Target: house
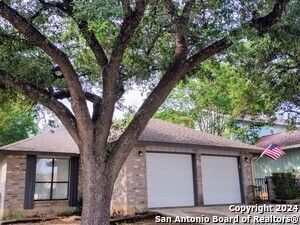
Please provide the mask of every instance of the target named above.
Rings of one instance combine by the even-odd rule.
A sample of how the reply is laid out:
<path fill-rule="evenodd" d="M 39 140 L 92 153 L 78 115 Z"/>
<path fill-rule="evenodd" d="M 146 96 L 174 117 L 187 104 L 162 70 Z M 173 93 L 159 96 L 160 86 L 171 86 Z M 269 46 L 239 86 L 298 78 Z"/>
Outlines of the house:
<path fill-rule="evenodd" d="M 288 120 L 278 117 L 276 120 L 272 119 L 272 120 L 268 117 L 264 115 L 261 115 L 257 117 L 253 117 L 249 115 L 245 115 L 244 117 L 235 119 L 239 122 L 236 125 L 236 131 L 232 133 L 231 134 L 230 139 L 237 141 L 240 141 L 245 143 L 249 143 L 253 144 L 255 142 L 261 137 L 265 136 L 279 133 L 288 131 L 287 130 L 289 125 Z M 298 127 L 299 125 L 297 122 L 296 126 Z"/>
<path fill-rule="evenodd" d="M 291 132 L 285 132 L 277 134 L 265 136 L 260 139 L 255 145 L 264 149 L 268 147 L 270 143 L 275 143 L 284 150 L 286 154 L 275 161 L 267 157 L 263 157 L 256 161 L 254 167 L 255 178 L 259 179 L 260 178 L 264 178 L 267 176 L 271 176 L 272 173 L 277 172 L 289 172 L 300 173 L 300 130 L 296 130 Z"/>
<path fill-rule="evenodd" d="M 123 166 L 115 183 L 112 201 L 112 210 L 120 210 L 129 214 L 135 211 L 144 211 L 148 208 L 186 206 L 204 205 L 249 203 L 253 202 L 253 190 L 249 187 L 253 185 L 252 171 L 250 161 L 253 155 L 263 151 L 260 147 L 245 144 L 195 130 L 156 119 L 151 119 Z M 79 152 L 75 143 L 65 129 L 60 129 L 54 132 L 43 134 L 15 143 L 0 148 L 1 198 L 1 210 L 5 212 L 12 208 L 25 209 L 27 213 L 43 212 L 50 213 L 62 211 L 74 206 L 78 197 L 81 193 L 82 188 L 79 156 Z"/>
<path fill-rule="evenodd" d="M 251 116 L 247 115 L 241 119 L 241 126 L 247 126 L 261 123 L 264 126 L 258 127 L 258 134 L 257 132 L 258 137 L 262 137 L 264 136 L 271 135 L 279 133 L 286 132 L 288 127 L 288 122 L 287 120 L 280 117 L 276 118 L 277 119 L 272 122 L 270 122 L 270 118 L 264 115 L 260 115 L 260 116 L 256 118 L 252 118 Z M 297 126 L 299 125 L 298 123 Z"/>

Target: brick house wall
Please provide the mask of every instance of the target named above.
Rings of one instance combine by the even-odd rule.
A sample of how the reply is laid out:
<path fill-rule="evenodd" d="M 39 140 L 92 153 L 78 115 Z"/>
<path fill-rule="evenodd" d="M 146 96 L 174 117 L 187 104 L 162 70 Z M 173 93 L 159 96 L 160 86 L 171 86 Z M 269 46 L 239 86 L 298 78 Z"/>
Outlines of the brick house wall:
<path fill-rule="evenodd" d="M 201 154 L 197 154 L 195 155 L 196 165 L 196 178 L 197 196 L 196 200 L 197 199 L 196 205 L 203 205 L 203 192 L 202 181 L 202 177 L 201 158 Z"/>
<path fill-rule="evenodd" d="M 251 158 L 253 158 L 253 155 L 251 154 L 242 153 L 241 158 L 242 173 L 244 190 L 245 202 L 245 203 L 250 204 L 256 203 L 255 202 L 255 195 L 253 185 L 254 187 L 254 178 L 253 169 L 251 165 Z"/>
<path fill-rule="evenodd" d="M 197 190 L 196 205 L 200 206 L 203 205 L 203 192 L 202 183 L 201 160 L 201 155 L 204 154 L 241 157 L 241 170 L 243 191 L 245 203 L 253 203 L 254 199 L 253 184 L 252 170 L 250 160 L 253 154 L 242 153 L 237 151 L 223 150 L 201 149 L 186 148 L 166 146 L 146 146 L 144 147 L 140 147 L 134 148 L 128 157 L 116 181 L 114 188 L 114 193 L 112 199 L 112 212 L 121 212 L 127 214 L 132 214 L 135 212 L 142 212 L 147 210 L 147 189 L 146 156 L 146 151 L 159 152 L 182 153 L 189 153 L 194 155 L 196 176 L 195 179 Z M 245 158 L 249 158 L 246 161 Z"/>
<path fill-rule="evenodd" d="M 25 186 L 26 164 L 26 156 L 24 155 L 7 155 L 6 158 L 7 163 L 6 182 L 5 192 L 4 207 L 5 210 L 13 208 L 22 209 L 23 209 L 24 199 Z"/>
<path fill-rule="evenodd" d="M 116 181 L 114 186 L 114 190 L 112 198 L 112 212 L 119 212 L 127 214 L 132 214 L 136 212 L 143 212 L 147 210 L 147 196 L 146 173 L 146 151 L 145 147 L 135 147 L 131 152 L 125 162 Z"/>
<path fill-rule="evenodd" d="M 146 152 L 144 147 L 139 147 L 133 149 L 125 163 L 116 181 L 112 198 L 112 213 L 118 211 L 130 214 L 138 211 L 141 212 L 146 210 L 147 206 L 147 196 L 145 175 L 146 173 Z M 7 164 L 4 206 L 4 214 L 8 212 L 11 209 L 23 210 L 25 190 L 26 164 L 26 155 L 6 155 Z M 68 200 L 59 200 L 57 201 L 35 201 L 34 205 L 34 209 L 26 210 L 26 214 L 33 215 L 37 213 L 54 214 L 58 212 L 74 209 L 74 208 L 68 206 Z M 79 165 L 78 197 L 82 197 L 82 176 L 80 163 Z"/>
<path fill-rule="evenodd" d="M 241 162 L 245 203 L 252 203 L 254 199 L 253 189 L 248 188 L 253 185 L 251 162 L 246 162 L 245 157 L 251 159 L 252 155 L 243 153 L 237 151 L 204 149 L 183 148 L 179 147 L 157 146 L 136 146 L 131 152 L 125 162 L 115 183 L 111 209 L 112 213 L 132 214 L 135 212 L 143 212 L 147 210 L 147 192 L 146 153 L 147 151 L 158 152 L 189 153 L 193 155 L 195 170 L 195 179 L 197 191 L 196 205 L 203 205 L 202 173 L 201 172 L 201 154 L 223 155 L 241 157 Z M 26 155 L 7 155 L 7 172 L 6 181 L 5 204 L 5 210 L 13 208 L 23 209 L 25 184 L 26 166 Z M 68 205 L 68 201 L 35 201 L 35 209 L 26 211 L 31 214 L 38 212 L 41 213 L 49 213 L 60 212 L 71 209 Z M 78 194 L 82 197 L 82 177 L 81 170 L 79 170 Z"/>
<path fill-rule="evenodd" d="M 34 209 L 28 210 L 24 210 L 25 181 L 26 173 L 26 155 L 6 155 L 7 168 L 6 173 L 5 195 L 4 202 L 4 215 L 10 210 L 15 209 L 24 211 L 27 215 L 35 215 L 36 213 L 45 214 L 56 214 L 57 212 L 61 212 L 75 208 L 69 206 L 68 200 L 48 201 L 35 201 L 34 205 Z"/>

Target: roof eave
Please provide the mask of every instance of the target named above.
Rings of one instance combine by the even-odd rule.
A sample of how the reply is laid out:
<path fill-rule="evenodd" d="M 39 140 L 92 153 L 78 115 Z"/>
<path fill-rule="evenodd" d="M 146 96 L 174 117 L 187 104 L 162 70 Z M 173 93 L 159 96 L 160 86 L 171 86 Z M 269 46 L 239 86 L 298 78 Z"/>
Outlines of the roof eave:
<path fill-rule="evenodd" d="M 5 149 L 0 149 L 0 153 L 2 154 L 17 155 L 46 155 L 61 156 L 78 157 L 79 157 L 79 155 L 78 153 L 74 153 L 58 152 L 41 152 L 32 150 L 32 151 L 23 150 Z"/>
<path fill-rule="evenodd" d="M 297 148 L 300 148 L 300 144 L 296 144 L 292 145 L 289 145 L 281 147 L 281 148 L 285 150 Z"/>
<path fill-rule="evenodd" d="M 193 144 L 166 142 L 148 141 L 140 141 L 140 140 L 136 143 L 139 145 L 149 145 L 164 146 L 179 147 L 196 148 L 203 149 L 222 150 L 228 150 L 228 149 L 236 151 L 252 153 L 260 153 L 264 150 L 262 148 L 260 149 L 258 149 L 245 148 L 233 147 L 221 146 L 201 145 Z"/>

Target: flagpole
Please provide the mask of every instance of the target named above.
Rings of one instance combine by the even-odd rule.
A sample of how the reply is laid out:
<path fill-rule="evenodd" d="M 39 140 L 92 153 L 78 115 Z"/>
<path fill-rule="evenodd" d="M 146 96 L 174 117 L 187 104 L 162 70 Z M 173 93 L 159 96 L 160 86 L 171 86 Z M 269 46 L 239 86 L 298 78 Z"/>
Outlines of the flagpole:
<path fill-rule="evenodd" d="M 252 168 L 257 161 L 263 156 L 261 155 L 252 163 L 251 168 Z"/>
<path fill-rule="evenodd" d="M 262 157 L 267 150 L 268 149 L 265 149 L 256 160 L 252 163 L 251 168 L 253 168 L 254 164 Z"/>

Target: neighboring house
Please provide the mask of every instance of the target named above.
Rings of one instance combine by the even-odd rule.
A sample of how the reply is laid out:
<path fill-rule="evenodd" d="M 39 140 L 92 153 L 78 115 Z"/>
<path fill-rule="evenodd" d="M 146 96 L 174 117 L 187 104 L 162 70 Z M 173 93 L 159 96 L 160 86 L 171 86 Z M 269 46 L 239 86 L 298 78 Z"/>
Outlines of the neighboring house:
<path fill-rule="evenodd" d="M 252 170 L 250 160 L 254 154 L 261 154 L 262 148 L 241 143 L 156 119 L 152 118 L 125 162 L 115 183 L 112 201 L 112 210 L 121 210 L 128 214 L 138 211 L 144 211 L 148 208 L 186 206 L 224 204 L 252 203 L 254 198 L 253 189 L 249 188 L 253 185 Z M 4 212 L 12 208 L 26 209 L 28 213 L 51 213 L 65 210 L 75 205 L 78 198 L 82 192 L 82 187 L 78 148 L 65 129 L 60 129 L 52 133 L 43 134 L 0 148 L 1 196 L 1 207 Z"/>
<path fill-rule="evenodd" d="M 264 149 L 268 147 L 272 143 L 276 144 L 285 151 L 286 154 L 275 161 L 265 156 L 257 160 L 254 165 L 254 170 L 255 178 L 263 178 L 267 176 L 271 176 L 272 173 L 277 172 L 291 172 L 300 173 L 300 130 L 294 130 L 296 131 L 285 132 L 277 134 L 262 137 L 255 145 Z"/>
<path fill-rule="evenodd" d="M 271 135 L 279 133 L 286 132 L 287 130 L 288 125 L 288 121 L 284 119 L 280 118 L 277 118 L 276 120 L 269 124 L 269 122 L 270 118 L 262 115 L 257 118 L 254 119 L 250 116 L 246 116 L 241 119 L 241 126 L 250 125 L 258 123 L 266 123 L 263 126 L 258 128 L 259 130 L 257 134 L 259 138 L 264 136 Z"/>

